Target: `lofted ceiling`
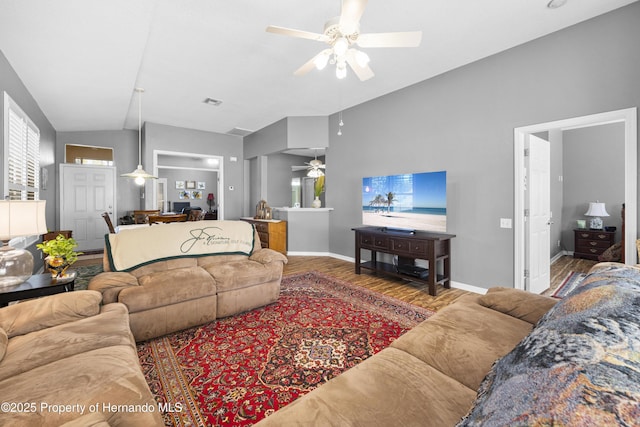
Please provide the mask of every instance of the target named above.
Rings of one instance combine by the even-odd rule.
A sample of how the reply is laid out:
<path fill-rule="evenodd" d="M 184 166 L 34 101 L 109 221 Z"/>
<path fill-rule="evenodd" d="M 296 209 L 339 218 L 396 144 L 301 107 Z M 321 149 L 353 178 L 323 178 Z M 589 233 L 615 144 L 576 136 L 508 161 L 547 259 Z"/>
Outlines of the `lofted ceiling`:
<path fill-rule="evenodd" d="M 340 14 L 341 0 L 294 1 L 290 0 L 0 0 L 0 48 L 42 110 L 57 131 L 137 129 L 138 101 L 134 88 L 143 87 L 142 114 L 144 121 L 227 134 L 234 128 L 255 131 L 287 116 L 325 116 L 375 98 L 628 4 L 636 0 L 570 0 L 560 9 L 547 9 L 548 0 L 463 0 L 449 1 L 400 0 L 394 1 L 370 0 L 361 20 L 361 33 L 422 30 L 422 45 L 417 48 L 387 48 L 367 49 L 375 77 L 362 83 L 351 71 L 345 80 L 337 80 L 331 67 L 296 78 L 292 72 L 327 46 L 319 42 L 276 35 L 264 31 L 269 24 L 321 33 L 327 20 Z M 220 106 L 204 104 L 206 98 L 221 100 Z"/>

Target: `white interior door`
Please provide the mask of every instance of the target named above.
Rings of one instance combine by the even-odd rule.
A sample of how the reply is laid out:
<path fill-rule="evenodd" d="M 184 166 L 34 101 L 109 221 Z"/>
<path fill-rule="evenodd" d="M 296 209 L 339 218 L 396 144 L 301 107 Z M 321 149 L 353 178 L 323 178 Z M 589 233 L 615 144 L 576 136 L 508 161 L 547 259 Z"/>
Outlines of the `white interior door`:
<path fill-rule="evenodd" d="M 104 166 L 95 166 L 68 164 L 60 164 L 60 181 L 61 194 L 60 221 L 62 230 L 72 230 L 72 236 L 78 243 L 78 250 L 83 251 L 100 249 L 104 248 L 104 235 L 108 233 L 107 225 L 101 216 L 103 212 L 108 212 L 115 224 L 114 212 L 117 212 L 115 208 L 115 183 L 116 171 L 114 167 Z"/>
<path fill-rule="evenodd" d="M 533 135 L 528 135 L 527 145 L 529 154 L 527 158 L 527 178 L 526 201 L 528 205 L 529 215 L 526 227 L 526 259 L 528 259 L 528 278 L 526 285 L 527 290 L 534 293 L 541 293 L 550 287 L 550 227 L 551 223 L 550 200 L 550 146 L 549 142 Z"/>

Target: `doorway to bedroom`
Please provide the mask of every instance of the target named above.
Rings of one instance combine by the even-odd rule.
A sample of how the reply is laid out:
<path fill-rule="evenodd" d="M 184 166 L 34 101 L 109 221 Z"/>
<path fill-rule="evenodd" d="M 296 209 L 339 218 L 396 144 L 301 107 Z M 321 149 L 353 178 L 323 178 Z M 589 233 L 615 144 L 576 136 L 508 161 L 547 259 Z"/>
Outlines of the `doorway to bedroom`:
<path fill-rule="evenodd" d="M 636 108 L 632 108 L 528 126 L 514 129 L 514 141 L 515 145 L 514 162 L 514 282 L 516 288 L 539 292 L 540 288 L 550 286 L 538 283 L 533 290 L 530 279 L 531 275 L 547 275 L 551 257 L 552 237 L 551 227 L 560 221 L 573 221 L 585 218 L 586 206 L 598 200 L 589 200 L 594 196 L 584 196 L 585 200 L 580 205 L 585 212 L 571 212 L 564 218 L 551 208 L 546 212 L 546 223 L 549 228 L 545 232 L 532 237 L 529 225 L 529 213 L 539 208 L 535 205 L 530 207 L 529 203 L 548 203 L 538 197 L 527 197 L 528 171 L 526 166 L 529 161 L 525 154 L 525 146 L 531 135 L 542 136 L 550 140 L 562 141 L 562 134 L 570 132 L 578 132 L 599 126 L 619 124 L 623 140 L 621 152 L 617 155 L 623 158 L 620 167 L 609 167 L 609 172 L 623 174 L 621 181 L 624 189 L 612 207 L 611 216 L 620 217 L 619 207 L 622 203 L 626 203 L 625 232 L 620 238 L 624 243 L 623 253 L 627 264 L 635 264 L 637 257 L 635 245 L 637 225 L 637 129 Z M 611 146 L 603 140 L 598 150 L 588 149 L 585 144 L 580 154 L 597 161 L 602 161 L 602 167 L 606 169 L 607 163 L 604 158 Z M 592 186 L 597 186 L 596 182 L 585 180 L 575 192 L 578 197 L 580 192 Z M 562 178 L 562 174 L 554 174 L 549 183 Z"/>

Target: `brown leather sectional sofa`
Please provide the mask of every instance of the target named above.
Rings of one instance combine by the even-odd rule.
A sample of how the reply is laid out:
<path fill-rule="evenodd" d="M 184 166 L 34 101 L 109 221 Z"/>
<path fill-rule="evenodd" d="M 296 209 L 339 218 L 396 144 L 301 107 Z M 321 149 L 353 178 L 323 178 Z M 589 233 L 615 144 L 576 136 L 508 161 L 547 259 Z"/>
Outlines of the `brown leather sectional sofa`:
<path fill-rule="evenodd" d="M 254 250 L 250 255 L 238 254 L 225 254 L 179 257 L 151 262 L 128 271 L 111 271 L 110 252 L 106 250 L 103 265 L 105 272 L 97 275 L 89 282 L 88 289 L 102 292 L 104 304 L 119 302 L 128 307 L 131 329 L 136 341 L 142 341 L 205 323 L 275 302 L 279 296 L 283 267 L 288 259 L 280 253 L 267 248 L 261 248 L 258 234 L 247 224 L 254 239 Z M 224 221 L 197 221 L 199 222 L 155 225 L 148 229 L 159 235 L 169 227 L 201 227 L 207 223 L 223 226 Z M 123 232 L 137 233 L 137 229 Z M 116 246 L 112 251 L 120 250 Z"/>
<path fill-rule="evenodd" d="M 151 393 L 140 367 L 135 342 L 131 333 L 126 307 L 121 304 L 101 305 L 101 293 L 94 291 L 75 291 L 22 302 L 0 309 L 0 420 L 1 426 L 106 426 L 110 425 L 147 427 L 164 425 L 160 410 Z"/>
<path fill-rule="evenodd" d="M 464 417 L 474 403 L 479 386 L 495 361 L 509 352 L 530 332 L 536 323 L 558 300 L 507 288 L 491 288 L 485 296 L 475 295 L 464 296 L 400 337 L 387 348 L 262 420 L 256 426 L 407 426 L 434 427 L 453 426 Z"/>

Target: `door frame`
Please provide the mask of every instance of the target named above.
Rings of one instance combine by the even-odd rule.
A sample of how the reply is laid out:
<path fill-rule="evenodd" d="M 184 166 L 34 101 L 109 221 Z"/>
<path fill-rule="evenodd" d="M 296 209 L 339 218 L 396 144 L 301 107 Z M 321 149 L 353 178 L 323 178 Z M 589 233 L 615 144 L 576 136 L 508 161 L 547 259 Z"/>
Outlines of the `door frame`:
<path fill-rule="evenodd" d="M 199 153 L 190 153 L 161 150 L 153 150 L 153 159 L 154 175 L 158 177 L 159 169 L 164 168 L 191 170 L 202 170 L 206 171 L 217 172 L 217 219 L 222 221 L 224 217 L 224 156 L 214 155 L 210 155 Z M 163 155 L 178 157 L 186 157 L 208 159 L 216 159 L 218 162 L 218 166 L 209 168 L 196 168 L 184 167 L 164 166 L 158 164 L 158 156 Z M 157 202 L 156 198 L 157 188 L 157 184 L 154 179 L 151 206 L 157 206 Z M 150 209 L 155 209 L 154 207 Z"/>
<path fill-rule="evenodd" d="M 98 165 L 87 165 L 71 163 L 60 163 L 58 173 L 59 175 L 58 180 L 59 190 L 58 217 L 59 219 L 57 228 L 64 229 L 66 224 L 63 216 L 64 208 L 65 189 L 64 182 L 64 169 L 71 168 L 109 169 L 113 171 L 113 179 L 112 183 L 113 189 L 113 203 L 112 212 L 108 212 L 112 215 L 117 214 L 117 176 L 118 178 L 117 169 L 115 166 Z M 98 221 L 103 223 L 103 220 Z"/>
<path fill-rule="evenodd" d="M 634 265 L 637 261 L 636 245 L 637 231 L 637 108 L 630 108 L 549 122 L 514 128 L 514 275 L 514 288 L 519 289 L 525 289 L 524 269 L 527 264 L 525 258 L 525 218 L 524 214 L 525 204 L 524 186 L 525 180 L 525 157 L 524 152 L 526 134 L 544 132 L 554 129 L 567 130 L 620 122 L 624 123 L 625 166 L 624 170 L 625 184 L 625 264 Z"/>

